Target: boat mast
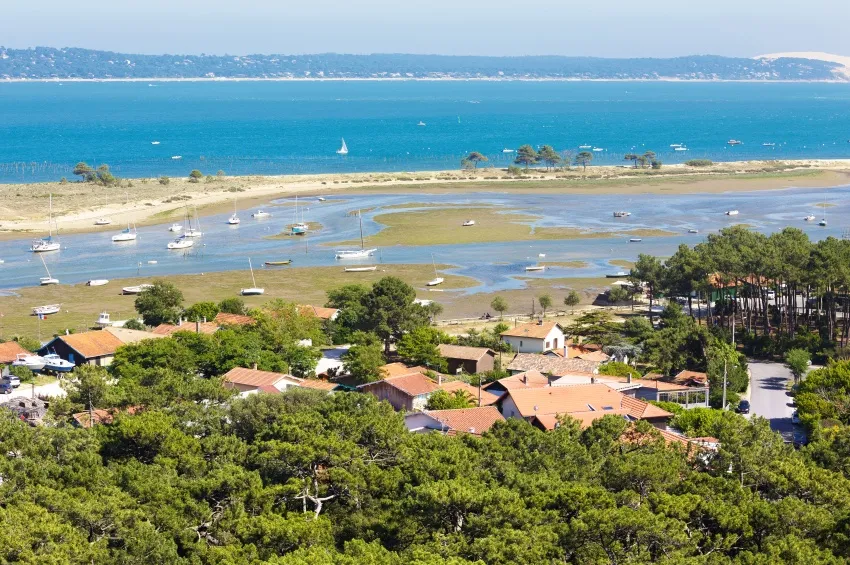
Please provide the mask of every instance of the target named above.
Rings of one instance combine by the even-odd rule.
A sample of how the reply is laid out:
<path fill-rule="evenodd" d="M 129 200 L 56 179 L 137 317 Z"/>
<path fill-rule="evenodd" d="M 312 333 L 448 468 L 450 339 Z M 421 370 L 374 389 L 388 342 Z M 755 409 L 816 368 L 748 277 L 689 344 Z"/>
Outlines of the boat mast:
<path fill-rule="evenodd" d="M 251 259 L 249 256 L 249 268 L 251 272 L 253 288 L 256 288 L 256 284 L 253 271 Z"/>
<path fill-rule="evenodd" d="M 39 258 L 40 258 L 47 273 L 48 277 L 48 278 L 52 278 L 52 277 L 42 255 L 43 254 L 39 254 Z"/>
<path fill-rule="evenodd" d="M 364 242 L 363 234 L 362 221 L 362 213 L 359 209 L 358 211 L 359 223 L 360 230 L 361 250 L 365 249 Z"/>

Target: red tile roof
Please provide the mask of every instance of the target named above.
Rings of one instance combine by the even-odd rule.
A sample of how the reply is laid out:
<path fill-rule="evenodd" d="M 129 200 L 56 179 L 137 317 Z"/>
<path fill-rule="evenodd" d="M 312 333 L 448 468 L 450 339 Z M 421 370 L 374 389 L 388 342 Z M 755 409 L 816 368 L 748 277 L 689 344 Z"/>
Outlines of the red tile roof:
<path fill-rule="evenodd" d="M 534 339 L 543 339 L 549 334 L 551 330 L 557 326 L 560 327 L 556 322 L 547 322 L 539 325 L 536 321 L 530 323 L 522 324 L 501 333 L 500 336 L 515 337 L 522 337 Z"/>
<path fill-rule="evenodd" d="M 216 315 L 214 322 L 220 325 L 233 325 L 246 326 L 253 325 L 257 322 L 255 319 L 249 316 L 221 312 Z"/>
<path fill-rule="evenodd" d="M 431 379 L 425 375 L 420 373 L 414 373 L 412 374 L 389 378 L 378 382 L 383 382 L 401 391 L 410 396 L 417 396 L 431 393 L 439 388 L 437 384 Z"/>
<path fill-rule="evenodd" d="M 468 383 L 461 381 L 451 381 L 449 382 L 444 382 L 438 387 L 447 392 L 451 393 L 457 390 L 464 390 L 477 404 L 478 400 L 478 388 L 473 386 Z M 491 405 L 498 401 L 499 396 L 485 390 L 481 390 L 481 406 L 486 406 Z"/>
<path fill-rule="evenodd" d="M 670 382 L 677 384 L 688 386 L 705 386 L 708 382 L 707 373 L 683 370 L 671 379 Z"/>
<path fill-rule="evenodd" d="M 447 344 L 438 344 L 438 350 L 441 356 L 447 359 L 457 359 L 473 361 L 477 361 L 489 354 L 494 353 L 488 348 L 460 346 Z"/>
<path fill-rule="evenodd" d="M 394 377 L 419 373 L 424 373 L 428 371 L 427 368 L 419 366 L 410 367 L 399 362 L 384 365 L 379 368 L 380 373 L 386 378 L 390 378 Z"/>
<path fill-rule="evenodd" d="M 447 427 L 451 431 L 467 433 L 478 435 L 490 429 L 497 421 L 505 421 L 502 415 L 494 406 L 483 406 L 473 408 L 430 411 L 424 412 Z"/>
<path fill-rule="evenodd" d="M 545 387 L 549 385 L 549 378 L 534 369 L 526 372 L 516 374 L 496 381 L 503 386 L 507 390 Z"/>
<path fill-rule="evenodd" d="M 226 382 L 246 386 L 261 388 L 265 386 L 270 386 L 274 387 L 275 384 L 284 379 L 296 382 L 301 381 L 295 377 L 285 374 L 238 367 L 236 367 L 227 372 L 224 376 Z"/>
<path fill-rule="evenodd" d="M 315 389 L 320 390 L 331 391 L 335 390 L 339 385 L 328 381 L 317 379 L 305 379 L 298 385 L 301 387 Z"/>
<path fill-rule="evenodd" d="M 16 341 L 9 341 L 8 342 L 0 343 L 0 364 L 8 364 L 14 362 L 18 354 L 30 354 L 30 352 L 21 347 Z"/>
<path fill-rule="evenodd" d="M 313 315 L 321 319 L 328 320 L 332 319 L 337 313 L 338 309 L 308 305 L 302 305 L 298 307 L 300 315 Z"/>
<path fill-rule="evenodd" d="M 57 338 L 65 343 L 85 358 L 88 359 L 112 355 L 124 344 L 121 340 L 111 333 L 104 331 L 91 331 L 74 334 L 57 336 Z"/>
<path fill-rule="evenodd" d="M 193 322 L 185 322 L 181 325 L 161 324 L 152 330 L 152 333 L 167 336 L 179 331 L 192 332 L 197 332 L 198 326 Z M 220 329 L 219 325 L 214 322 L 202 322 L 200 325 L 200 333 L 209 335 L 214 333 Z"/>
<path fill-rule="evenodd" d="M 606 414 L 623 412 L 633 418 L 669 417 L 673 415 L 646 402 L 625 395 L 604 384 L 590 384 L 564 387 L 551 387 L 508 390 L 507 395 L 513 402 L 523 417 L 531 417 L 540 415 L 600 413 L 600 417 Z"/>
<path fill-rule="evenodd" d="M 576 358 L 565 358 L 551 355 L 532 353 L 518 353 L 511 362 L 507 365 L 507 369 L 513 371 L 526 371 L 535 370 L 539 372 L 556 376 L 572 372 L 594 372 L 598 367 L 600 363 Z"/>

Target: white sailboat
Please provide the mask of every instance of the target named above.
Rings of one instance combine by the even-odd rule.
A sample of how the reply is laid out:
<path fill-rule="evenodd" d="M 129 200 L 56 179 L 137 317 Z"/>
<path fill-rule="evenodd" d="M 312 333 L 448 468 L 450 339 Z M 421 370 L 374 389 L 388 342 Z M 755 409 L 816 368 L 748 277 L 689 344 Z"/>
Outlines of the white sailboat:
<path fill-rule="evenodd" d="M 822 220 L 817 224 L 822 227 L 826 227 L 827 226 L 826 213 L 826 204 L 824 204 L 823 207 L 823 216 Z"/>
<path fill-rule="evenodd" d="M 167 249 L 172 250 L 180 250 L 189 248 L 194 245 L 194 241 L 185 235 L 182 235 L 167 244 Z"/>
<path fill-rule="evenodd" d="M 234 212 L 230 218 L 228 220 L 228 224 L 233 225 L 237 225 L 240 223 L 240 219 L 237 215 L 236 198 L 234 198 Z"/>
<path fill-rule="evenodd" d="M 298 198 L 296 194 L 295 201 L 295 222 L 291 228 L 291 235 L 304 235 L 308 231 L 309 227 L 306 223 L 303 222 L 303 209 L 302 212 L 302 218 L 299 222 L 298 209 Z"/>
<path fill-rule="evenodd" d="M 191 218 L 189 215 L 187 209 L 188 224 L 188 228 L 184 232 L 184 237 L 201 237 L 203 234 L 200 228 L 199 217 L 198 219 L 197 210 L 195 207 L 195 228 L 192 227 Z"/>
<path fill-rule="evenodd" d="M 111 219 L 105 216 L 103 216 L 95 220 L 94 224 L 98 226 L 107 225 L 112 223 Z M 108 208 L 108 191 L 105 194 L 105 208 Z"/>
<path fill-rule="evenodd" d="M 241 295 L 243 296 L 264 295 L 264 288 L 257 288 L 252 266 L 251 260 L 249 257 L 249 267 L 251 274 L 253 287 L 249 288 L 245 288 L 241 289 Z"/>
<path fill-rule="evenodd" d="M 376 270 L 378 266 L 374 265 L 373 266 L 357 267 L 348 267 L 344 268 L 344 272 L 371 272 Z"/>
<path fill-rule="evenodd" d="M 116 243 L 134 241 L 137 239 L 137 231 L 134 223 L 131 232 L 131 227 L 128 221 L 127 228 L 118 234 L 112 236 L 111 240 Z"/>
<path fill-rule="evenodd" d="M 434 267 L 435 274 L 435 278 L 428 282 L 426 286 L 436 286 L 441 284 L 444 282 L 444 278 L 438 276 L 438 274 L 434 260 L 434 257 L 432 253 L 432 264 Z"/>
<path fill-rule="evenodd" d="M 336 252 L 335 257 L 337 259 L 358 259 L 367 258 L 373 255 L 378 250 L 375 248 L 365 250 L 362 223 L 362 214 L 358 209 L 358 213 L 360 232 L 361 248 L 358 250 L 340 250 Z"/>
<path fill-rule="evenodd" d="M 345 141 L 343 137 L 341 141 L 341 146 L 339 150 L 336 151 L 337 154 L 342 155 L 347 155 L 349 152 Z"/>
<path fill-rule="evenodd" d="M 57 230 L 57 237 L 54 239 L 52 235 L 53 222 L 52 217 L 52 194 L 49 195 L 49 209 L 48 226 L 49 232 L 47 238 L 40 239 L 36 239 L 32 242 L 31 251 L 36 253 L 54 251 L 60 250 L 61 246 L 58 235 L 58 227 Z"/>
<path fill-rule="evenodd" d="M 51 276 L 51 275 L 42 256 L 39 256 L 42 262 L 47 273 L 47 277 L 40 277 L 40 285 L 44 286 L 48 285 L 52 285 L 59 284 L 59 280 Z"/>

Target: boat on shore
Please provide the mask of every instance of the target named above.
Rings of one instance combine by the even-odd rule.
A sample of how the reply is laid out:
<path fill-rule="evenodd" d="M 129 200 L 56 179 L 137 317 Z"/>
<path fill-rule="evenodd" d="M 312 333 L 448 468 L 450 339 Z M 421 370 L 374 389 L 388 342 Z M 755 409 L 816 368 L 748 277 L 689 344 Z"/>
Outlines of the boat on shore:
<path fill-rule="evenodd" d="M 33 354 L 26 354 L 18 353 L 14 362 L 12 362 L 12 366 L 21 367 L 25 367 L 34 372 L 39 371 L 44 368 L 45 360 L 40 356 Z"/>
<path fill-rule="evenodd" d="M 57 353 L 51 353 L 43 356 L 45 363 L 42 369 L 43 370 L 55 372 L 70 372 L 75 368 L 75 364 L 69 361 L 62 359 Z"/>
<path fill-rule="evenodd" d="M 439 276 L 436 267 L 433 254 L 432 255 L 432 265 L 434 266 L 435 278 L 426 283 L 426 286 L 436 286 L 441 284 L 444 282 L 444 278 Z"/>
<path fill-rule="evenodd" d="M 49 271 L 43 257 L 39 256 L 41 260 L 46 271 L 47 275 L 46 277 L 40 277 L 40 285 L 43 286 L 59 284 L 59 280 L 53 277 L 52 276 Z"/>
<path fill-rule="evenodd" d="M 33 315 L 38 315 L 45 316 L 57 313 L 61 310 L 61 304 L 52 304 L 32 308 Z"/>
<path fill-rule="evenodd" d="M 623 217 L 627 217 L 631 216 L 631 213 L 627 211 L 615 211 L 614 213 L 613 211 L 613 216 L 617 218 Z"/>
<path fill-rule="evenodd" d="M 253 271 L 252 262 L 249 256 L 249 267 L 251 274 L 252 282 L 253 286 L 249 288 L 245 288 L 241 289 L 240 294 L 243 296 L 249 296 L 264 295 L 264 288 L 257 287 Z"/>
<path fill-rule="evenodd" d="M 525 267 L 525 271 L 528 272 L 537 272 L 544 271 L 545 269 L 545 265 L 535 265 L 533 266 L 529 266 Z"/>
<path fill-rule="evenodd" d="M 642 239 L 640 238 L 630 238 L 629 241 L 631 243 L 635 243 L 642 242 Z"/>
<path fill-rule="evenodd" d="M 100 313 L 98 318 L 95 324 L 99 327 L 103 328 L 112 326 L 112 323 L 110 319 L 110 314 L 104 311 Z"/>
<path fill-rule="evenodd" d="M 474 226 L 475 224 L 475 220 L 466 220 L 462 225 L 465 227 Z"/>
<path fill-rule="evenodd" d="M 275 261 L 265 261 L 264 264 L 266 266 L 281 266 L 288 265 L 292 263 L 291 259 L 287 260 Z"/>
<path fill-rule="evenodd" d="M 103 286 L 109 283 L 109 279 L 94 279 L 87 281 L 86 286 Z"/>
<path fill-rule="evenodd" d="M 608 278 L 619 278 L 628 277 L 630 273 L 621 271 L 621 272 L 610 274 L 606 274 L 605 277 Z"/>
<path fill-rule="evenodd" d="M 140 285 L 124 287 L 122 289 L 122 294 L 127 295 L 134 295 L 139 294 L 145 290 L 152 287 L 154 285 L 145 283 Z"/>
<path fill-rule="evenodd" d="M 344 270 L 346 272 L 371 272 L 376 270 L 378 266 L 372 265 L 374 266 L 356 267 L 345 267 Z"/>

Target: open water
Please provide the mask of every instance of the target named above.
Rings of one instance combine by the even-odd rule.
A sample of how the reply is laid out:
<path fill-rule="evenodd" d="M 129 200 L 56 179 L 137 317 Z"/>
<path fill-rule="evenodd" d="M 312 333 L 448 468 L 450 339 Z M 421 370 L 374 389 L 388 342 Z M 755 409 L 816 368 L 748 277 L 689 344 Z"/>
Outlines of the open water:
<path fill-rule="evenodd" d="M 369 171 L 401 171 L 457 168 L 462 155 L 474 150 L 488 155 L 492 164 L 505 167 L 513 157 L 502 149 L 516 149 L 520 144 L 553 145 L 557 150 L 577 153 L 582 144 L 604 150 L 594 152 L 594 163 L 619 164 L 626 152 L 654 150 L 666 164 L 694 158 L 725 159 L 850 158 L 850 84 L 569 82 L 393 82 L 371 81 L 329 82 L 245 82 L 0 83 L 0 182 L 29 182 L 70 177 L 75 162 L 108 163 L 119 177 L 183 176 L 195 168 L 213 174 L 220 169 L 231 175 Z M 351 153 L 344 157 L 335 154 L 344 137 Z M 674 151 L 671 144 L 684 144 L 690 151 Z M 743 140 L 743 145 L 727 146 L 729 139 Z"/>

